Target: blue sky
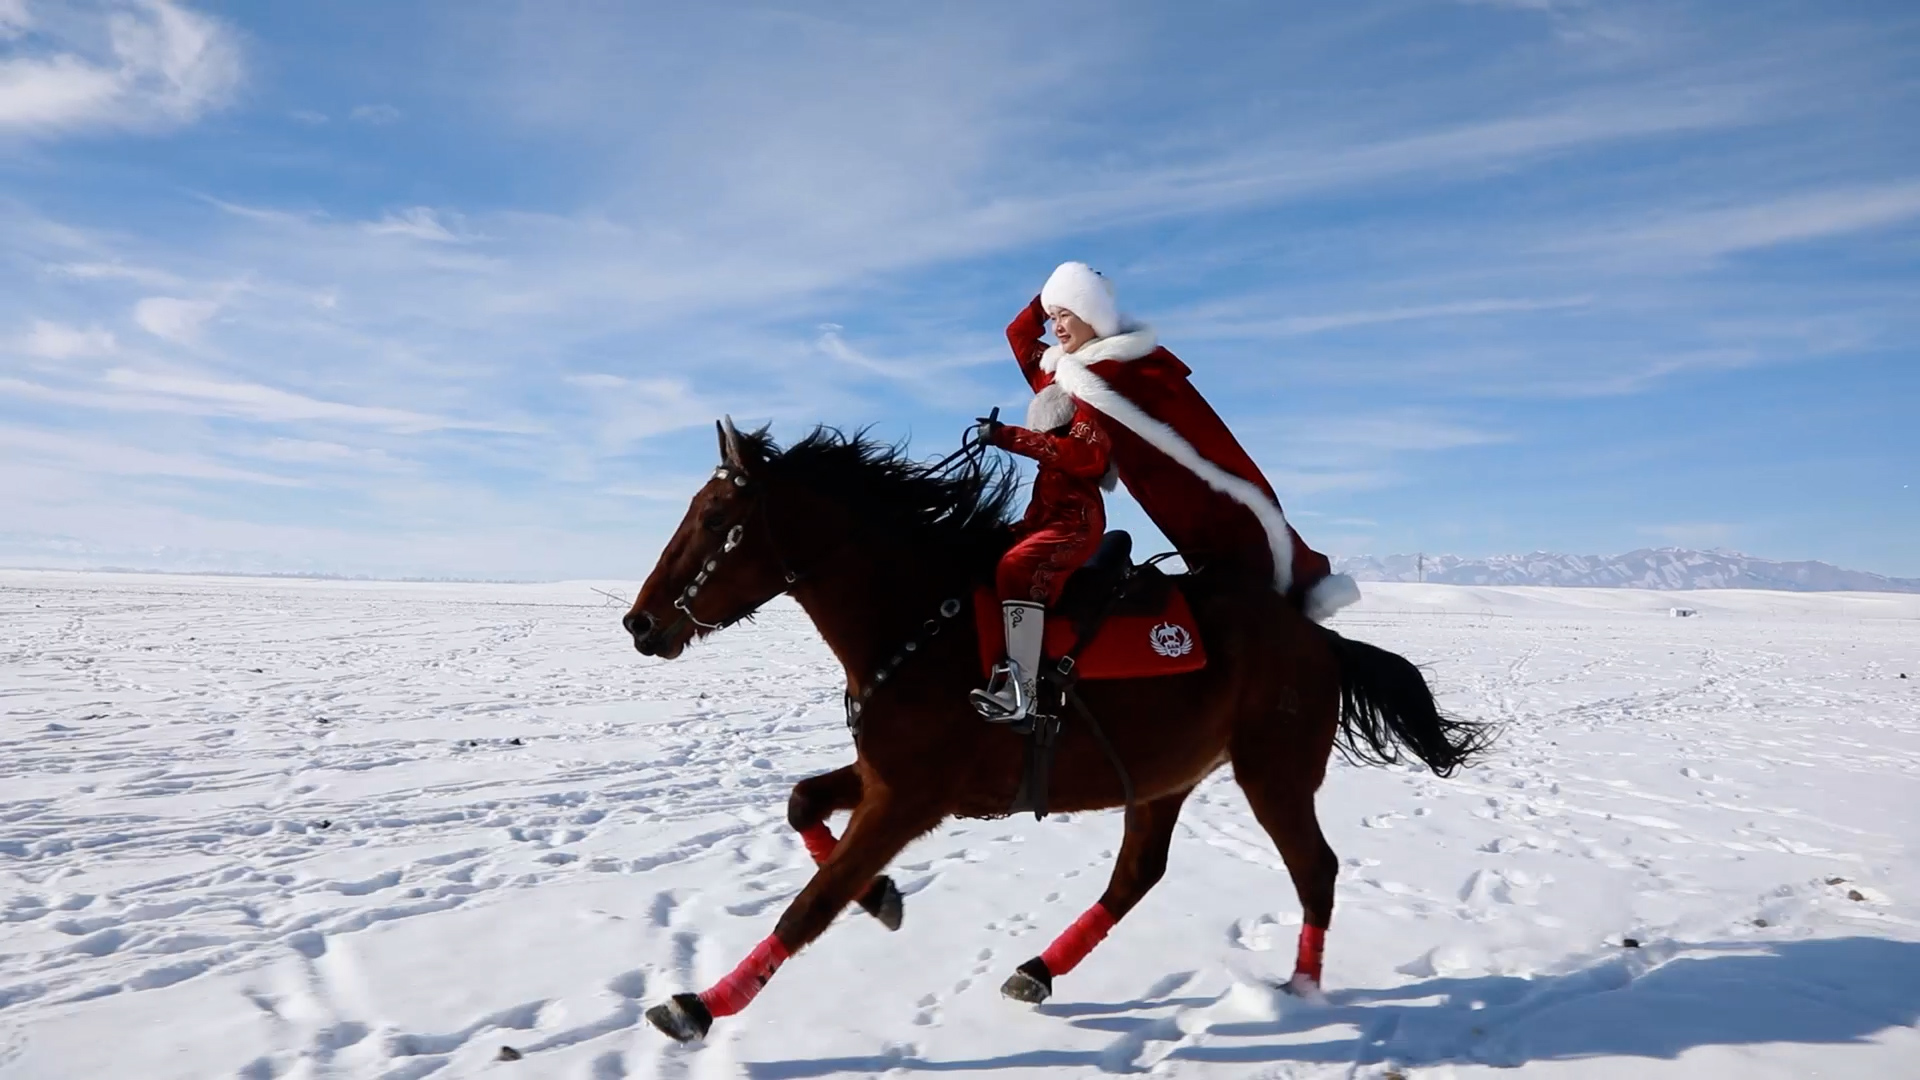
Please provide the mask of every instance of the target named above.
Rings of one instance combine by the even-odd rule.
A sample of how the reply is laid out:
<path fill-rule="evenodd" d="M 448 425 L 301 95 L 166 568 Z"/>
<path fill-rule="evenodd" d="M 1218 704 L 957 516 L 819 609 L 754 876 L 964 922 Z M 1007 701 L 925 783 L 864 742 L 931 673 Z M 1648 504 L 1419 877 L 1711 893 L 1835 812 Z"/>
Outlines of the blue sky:
<path fill-rule="evenodd" d="M 815 422 L 864 426 L 944 454 L 970 416 L 1025 400 L 1000 331 L 1059 260 L 1084 258 L 1116 279 L 1124 308 L 1155 326 L 1264 466 L 1308 540 L 1329 553 L 1613 551 L 1680 543 L 1920 577 L 1920 11 L 1910 4 L 1547 0 L 1165 4 L 630 4 L 0 0 L 0 563 L 538 578 L 642 576 L 713 459 L 712 419 L 724 411 L 793 439 Z"/>

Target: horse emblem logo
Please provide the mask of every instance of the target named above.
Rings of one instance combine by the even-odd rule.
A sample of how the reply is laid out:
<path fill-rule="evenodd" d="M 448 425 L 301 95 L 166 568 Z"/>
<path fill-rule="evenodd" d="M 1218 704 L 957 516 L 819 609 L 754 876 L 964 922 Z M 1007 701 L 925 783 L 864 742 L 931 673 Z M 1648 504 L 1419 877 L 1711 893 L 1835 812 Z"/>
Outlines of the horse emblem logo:
<path fill-rule="evenodd" d="M 1185 627 L 1171 622 L 1156 625 L 1149 631 L 1149 644 L 1153 651 L 1162 657 L 1175 658 L 1184 656 L 1192 652 L 1194 645 L 1193 637 Z"/>

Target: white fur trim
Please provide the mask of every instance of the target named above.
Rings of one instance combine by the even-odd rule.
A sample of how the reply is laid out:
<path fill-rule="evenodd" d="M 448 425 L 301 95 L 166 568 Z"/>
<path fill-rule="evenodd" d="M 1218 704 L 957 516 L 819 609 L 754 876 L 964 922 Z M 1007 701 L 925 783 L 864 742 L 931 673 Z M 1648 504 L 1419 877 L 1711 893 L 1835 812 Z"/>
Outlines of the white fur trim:
<path fill-rule="evenodd" d="M 1072 354 L 1067 353 L 1062 346 L 1055 344 L 1046 349 L 1040 362 L 1041 369 L 1052 374 L 1057 368 L 1062 357 L 1071 356 L 1083 366 L 1103 361 L 1126 362 L 1141 359 L 1153 353 L 1158 347 L 1157 333 L 1149 325 L 1124 325 L 1120 332 L 1091 341 Z"/>
<path fill-rule="evenodd" d="M 1355 580 L 1346 574 L 1330 574 L 1311 587 L 1305 595 L 1303 609 L 1308 618 L 1315 622 L 1321 622 L 1342 609 L 1358 601 L 1362 596 Z"/>
<path fill-rule="evenodd" d="M 1056 383 L 1050 383 L 1032 397 L 1026 412 L 1026 427 L 1035 431 L 1046 432 L 1072 421 L 1075 410 L 1075 402 L 1065 388 Z"/>
<path fill-rule="evenodd" d="M 1208 486 L 1248 508 L 1262 524 L 1268 538 L 1274 570 L 1274 588 L 1281 593 L 1287 592 L 1292 582 L 1292 533 L 1281 508 L 1257 485 L 1227 472 L 1208 460 L 1170 426 L 1148 415 L 1086 368 L 1093 361 L 1120 357 L 1088 357 L 1088 350 L 1108 339 L 1101 339 L 1071 355 L 1051 348 L 1047 355 L 1054 360 L 1053 373 L 1056 385 L 1125 427 L 1198 476 Z"/>
<path fill-rule="evenodd" d="M 1059 265 L 1050 276 L 1040 292 L 1042 306 L 1050 313 L 1058 309 L 1068 310 L 1090 325 L 1098 337 L 1107 337 L 1117 332 L 1121 325 L 1112 283 L 1084 263 L 1068 262 Z"/>

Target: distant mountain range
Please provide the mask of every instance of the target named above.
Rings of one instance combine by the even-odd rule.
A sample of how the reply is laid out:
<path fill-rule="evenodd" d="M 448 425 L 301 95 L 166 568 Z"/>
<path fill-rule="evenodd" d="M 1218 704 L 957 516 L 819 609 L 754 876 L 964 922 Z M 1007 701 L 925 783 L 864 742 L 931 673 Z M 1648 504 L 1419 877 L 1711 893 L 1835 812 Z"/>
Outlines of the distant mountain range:
<path fill-rule="evenodd" d="M 1335 560 L 1335 569 L 1362 581 L 1410 582 L 1417 581 L 1462 585 L 1582 586 L 1668 590 L 1719 589 L 1755 589 L 1804 592 L 1845 591 L 1920 592 L 1920 579 L 1903 579 L 1844 569 L 1818 561 L 1780 562 L 1724 550 L 1701 551 L 1677 548 L 1655 548 L 1608 557 L 1537 552 L 1526 555 L 1467 559 L 1449 555 L 1424 555 L 1424 577 L 1419 555 L 1364 556 Z"/>

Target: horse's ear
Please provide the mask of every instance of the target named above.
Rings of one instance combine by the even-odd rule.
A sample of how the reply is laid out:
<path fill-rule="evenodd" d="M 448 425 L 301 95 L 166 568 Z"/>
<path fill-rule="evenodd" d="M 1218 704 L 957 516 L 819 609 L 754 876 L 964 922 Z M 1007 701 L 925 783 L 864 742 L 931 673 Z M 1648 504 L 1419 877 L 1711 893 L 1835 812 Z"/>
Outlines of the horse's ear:
<path fill-rule="evenodd" d="M 719 437 L 720 450 L 723 464 L 737 470 L 744 470 L 745 466 L 740 441 L 740 436 L 729 414 L 723 420 L 715 422 Z"/>

